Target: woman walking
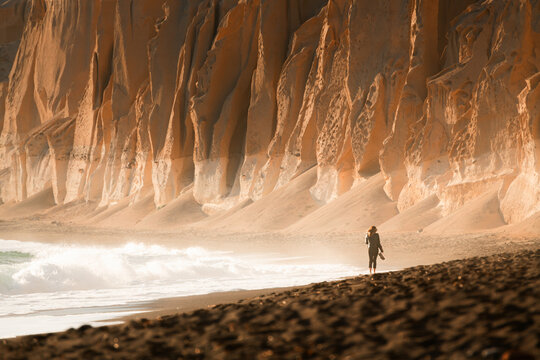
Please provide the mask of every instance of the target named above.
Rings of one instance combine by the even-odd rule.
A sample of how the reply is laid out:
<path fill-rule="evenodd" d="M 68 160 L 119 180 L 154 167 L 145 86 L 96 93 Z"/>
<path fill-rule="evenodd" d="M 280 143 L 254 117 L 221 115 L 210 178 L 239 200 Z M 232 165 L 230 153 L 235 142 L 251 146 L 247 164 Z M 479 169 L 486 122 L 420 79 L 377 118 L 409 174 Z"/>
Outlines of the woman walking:
<path fill-rule="evenodd" d="M 375 226 L 371 226 L 367 232 L 365 240 L 368 247 L 369 262 L 369 266 L 370 274 L 375 274 L 376 268 L 377 257 L 379 254 L 379 248 L 381 252 L 384 252 L 381 244 L 379 235 Z"/>

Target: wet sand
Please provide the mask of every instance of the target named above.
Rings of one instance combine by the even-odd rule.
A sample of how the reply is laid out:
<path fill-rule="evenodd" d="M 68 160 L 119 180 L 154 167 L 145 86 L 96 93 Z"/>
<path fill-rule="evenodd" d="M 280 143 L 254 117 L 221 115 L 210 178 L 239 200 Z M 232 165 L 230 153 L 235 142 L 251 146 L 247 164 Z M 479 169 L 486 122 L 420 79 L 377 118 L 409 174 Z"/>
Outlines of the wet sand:
<path fill-rule="evenodd" d="M 116 359 L 205 359 L 295 359 L 300 358 L 347 359 L 500 359 L 503 353 L 512 349 L 521 352 L 521 358 L 540 358 L 540 250 L 536 249 L 413 267 L 404 270 L 311 285 L 263 295 L 240 301 L 158 318 L 132 320 L 122 325 L 94 328 L 87 326 L 62 332 L 0 341 L 0 353 L 4 359 L 83 358 Z"/>

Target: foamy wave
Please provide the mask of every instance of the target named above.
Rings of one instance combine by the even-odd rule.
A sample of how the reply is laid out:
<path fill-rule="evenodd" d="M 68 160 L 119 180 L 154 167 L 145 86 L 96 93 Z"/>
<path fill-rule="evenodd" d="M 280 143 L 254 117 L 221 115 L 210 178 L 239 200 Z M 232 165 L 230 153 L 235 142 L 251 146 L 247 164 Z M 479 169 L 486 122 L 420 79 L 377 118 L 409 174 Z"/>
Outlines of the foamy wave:
<path fill-rule="evenodd" d="M 299 285 L 358 274 L 359 268 L 332 264 L 301 264 L 301 258 L 277 258 L 268 254 L 250 255 L 240 255 L 229 252 L 212 251 L 199 247 L 192 247 L 185 249 L 173 249 L 136 243 L 130 243 L 117 247 L 98 247 L 74 245 L 58 245 L 0 240 L 0 329 L 5 324 L 19 324 L 20 328 L 16 329 L 11 326 L 0 333 L 0 337 L 27 334 L 31 331 L 44 332 L 78 326 L 89 320 L 111 319 L 117 310 L 135 312 L 141 303 L 161 298 L 203 294 L 241 289 L 257 289 Z M 38 325 L 40 331 L 32 330 Z"/>
<path fill-rule="evenodd" d="M 79 290 L 105 289 L 155 285 L 168 286 L 172 284 L 197 282 L 205 280 L 214 281 L 230 279 L 245 280 L 276 275 L 280 277 L 313 275 L 314 271 L 320 274 L 350 273 L 351 268 L 337 265 L 314 265 L 285 264 L 258 257 L 235 256 L 227 252 L 211 251 L 198 247 L 192 247 L 185 249 L 172 249 L 154 245 L 147 245 L 140 243 L 129 243 L 123 246 L 114 248 L 66 245 L 55 245 L 1 241 L 0 245 L 5 254 L 11 252 L 24 260 L 13 264 L 0 266 L 0 292 L 4 294 L 21 294 Z"/>

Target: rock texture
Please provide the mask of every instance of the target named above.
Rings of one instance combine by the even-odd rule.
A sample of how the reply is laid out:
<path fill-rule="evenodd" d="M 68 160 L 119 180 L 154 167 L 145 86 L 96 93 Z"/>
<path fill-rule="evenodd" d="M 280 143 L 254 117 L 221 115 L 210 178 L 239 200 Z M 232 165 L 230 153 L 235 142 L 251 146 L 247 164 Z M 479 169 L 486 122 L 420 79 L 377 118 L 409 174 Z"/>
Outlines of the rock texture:
<path fill-rule="evenodd" d="M 81 200 L 107 206 L 128 198 L 133 202 L 153 194 L 155 206 L 162 207 L 188 191 L 207 214 L 224 211 L 246 201 L 255 201 L 281 188 L 303 172 L 316 166 L 317 178 L 309 190 L 312 200 L 324 205 L 381 171 L 386 195 L 401 213 L 426 199 L 438 199 L 441 213 L 449 214 L 475 198 L 491 192 L 505 223 L 518 223 L 540 211 L 540 2 L 531 0 L 442 1 L 294 0 L 0 0 L 0 196 L 3 202 L 20 201 L 51 186 L 57 205 Z"/>

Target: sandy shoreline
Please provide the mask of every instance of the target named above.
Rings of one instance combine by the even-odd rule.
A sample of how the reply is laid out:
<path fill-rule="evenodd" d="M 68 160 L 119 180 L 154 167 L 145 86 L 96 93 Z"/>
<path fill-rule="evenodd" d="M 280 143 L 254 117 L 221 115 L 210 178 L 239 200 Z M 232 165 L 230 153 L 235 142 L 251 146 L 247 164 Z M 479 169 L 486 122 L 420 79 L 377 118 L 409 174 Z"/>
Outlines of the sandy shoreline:
<path fill-rule="evenodd" d="M 242 290 L 218 292 L 200 295 L 195 295 L 179 297 L 163 298 L 140 305 L 144 312 L 140 312 L 132 315 L 125 316 L 115 319 L 123 322 L 141 319 L 153 319 L 164 316 L 189 312 L 200 309 L 208 308 L 212 308 L 219 304 L 228 303 L 232 303 L 255 297 L 264 296 L 274 293 L 286 291 L 297 287 L 289 287 L 271 288 L 252 290 Z"/>
<path fill-rule="evenodd" d="M 0 238 L 59 244 L 70 243 L 87 245 L 116 246 L 130 242 L 137 242 L 160 245 L 171 248 L 182 248 L 198 246 L 213 250 L 223 250 L 246 254 L 257 253 L 274 253 L 279 255 L 303 257 L 304 261 L 316 263 L 323 261 L 327 262 L 351 264 L 365 268 L 367 256 L 362 233 L 292 234 L 279 232 L 269 233 L 240 233 L 220 234 L 191 230 L 166 232 L 99 228 L 75 226 L 67 224 L 25 220 L 19 221 L 0 221 Z M 439 236 L 408 232 L 410 233 L 381 233 L 387 261 L 379 261 L 379 271 L 389 271 L 487 255 L 496 256 L 502 253 L 516 253 L 540 248 L 540 240 L 534 236 L 511 236 L 507 233 L 497 232 Z M 334 289 L 339 283 L 351 285 L 370 280 L 366 275 L 329 284 L 313 284 L 300 287 L 294 287 L 220 292 L 203 295 L 176 297 L 164 298 L 136 305 L 139 313 L 110 320 L 125 321 L 123 325 L 105 327 L 101 330 L 90 329 L 99 333 L 112 331 L 126 326 L 130 329 L 139 327 L 143 324 L 160 324 L 156 318 L 177 319 L 193 313 L 222 308 L 224 304 L 243 302 L 252 303 L 254 298 L 259 299 L 291 297 L 291 293 L 300 292 L 312 299 L 318 287 Z M 36 336 L 45 339 L 55 339 L 49 355 L 56 356 L 69 349 L 55 344 L 67 337 L 76 342 L 87 330 L 69 330 L 65 332 Z M 32 336 L 5 340 L 4 349 L 9 349 L 7 358 L 31 357 L 39 350 L 23 350 L 19 344 L 26 344 Z M 76 357 L 117 357 L 114 347 L 99 355 L 84 355 L 78 350 Z M 378 275 L 383 278 L 412 271 L 419 275 L 418 270 L 407 270 Z M 148 349 L 147 357 L 171 358 L 165 354 L 157 355 Z M 264 358 L 260 353 L 255 354 L 255 348 L 250 348 L 249 354 Z M 182 352 L 184 357 L 200 358 L 195 352 L 188 356 Z M 89 345 L 79 344 L 78 348 L 88 350 Z M 217 354 L 203 352 L 210 358 Z M 269 358 L 283 358 L 280 354 Z M 312 357 L 304 353 L 303 357 Z M 447 265 L 431 265 L 437 267 Z"/>
<path fill-rule="evenodd" d="M 192 246 L 198 246 L 213 250 L 223 250 L 241 253 L 273 253 L 310 258 L 314 261 L 324 260 L 329 262 L 355 264 L 367 267 L 367 256 L 363 232 L 296 233 L 284 232 L 227 232 L 187 228 L 179 230 L 135 230 L 127 228 L 109 228 L 85 226 L 67 223 L 25 220 L 0 220 L 0 239 L 52 243 L 106 246 L 137 242 L 174 248 L 184 248 Z M 537 234 L 522 234 L 499 231 L 440 235 L 411 232 L 381 232 L 381 239 L 389 261 L 379 263 L 386 271 L 417 265 L 424 265 L 474 256 L 482 256 L 531 248 L 539 245 L 540 239 Z"/>
<path fill-rule="evenodd" d="M 55 357 L 76 358 L 275 358 L 299 358 L 456 359 L 488 359 L 491 352 L 497 360 L 504 351 L 516 349 L 535 358 L 540 356 L 540 303 L 540 250 L 525 251 L 459 260 L 434 265 L 413 267 L 401 271 L 379 274 L 374 277 L 364 276 L 279 291 L 234 303 L 228 303 L 181 314 L 164 316 L 153 320 L 144 319 L 130 321 L 123 325 L 94 328 L 87 326 L 60 333 L 24 337 L 0 341 L 0 350 L 6 359 Z"/>

